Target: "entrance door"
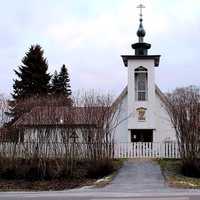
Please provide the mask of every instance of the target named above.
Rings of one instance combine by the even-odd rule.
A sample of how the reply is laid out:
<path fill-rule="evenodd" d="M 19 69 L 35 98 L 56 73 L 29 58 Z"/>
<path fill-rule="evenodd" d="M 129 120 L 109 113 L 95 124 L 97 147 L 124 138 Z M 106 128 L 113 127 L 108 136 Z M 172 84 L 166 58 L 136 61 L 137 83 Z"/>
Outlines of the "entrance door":
<path fill-rule="evenodd" d="M 153 142 L 153 130 L 149 129 L 144 130 L 140 129 L 136 130 L 137 129 L 133 129 L 132 131 L 131 129 L 131 142 Z"/>

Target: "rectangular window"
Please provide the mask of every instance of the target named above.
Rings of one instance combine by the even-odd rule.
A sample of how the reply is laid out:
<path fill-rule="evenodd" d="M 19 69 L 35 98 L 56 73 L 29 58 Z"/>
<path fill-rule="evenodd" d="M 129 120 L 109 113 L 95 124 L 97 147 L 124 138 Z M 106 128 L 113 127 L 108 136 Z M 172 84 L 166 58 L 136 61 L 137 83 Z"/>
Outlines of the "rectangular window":
<path fill-rule="evenodd" d="M 147 84 L 148 86 L 147 81 L 147 72 L 140 72 L 138 73 L 139 72 L 135 73 L 135 91 L 136 101 L 146 101 L 148 97 L 148 89 L 146 88 L 148 88 Z"/>

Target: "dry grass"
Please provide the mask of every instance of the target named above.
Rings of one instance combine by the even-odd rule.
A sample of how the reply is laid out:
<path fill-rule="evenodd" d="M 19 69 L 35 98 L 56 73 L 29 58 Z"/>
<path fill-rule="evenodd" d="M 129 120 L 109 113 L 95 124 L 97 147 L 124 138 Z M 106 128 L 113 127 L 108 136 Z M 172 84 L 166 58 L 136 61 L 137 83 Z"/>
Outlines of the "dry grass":
<path fill-rule="evenodd" d="M 185 176 L 181 173 L 181 162 L 180 160 L 170 159 L 162 159 L 158 160 L 158 164 L 159 163 L 166 181 L 170 187 L 182 188 L 199 189 L 200 187 L 200 179 L 198 178 L 193 178 Z"/>

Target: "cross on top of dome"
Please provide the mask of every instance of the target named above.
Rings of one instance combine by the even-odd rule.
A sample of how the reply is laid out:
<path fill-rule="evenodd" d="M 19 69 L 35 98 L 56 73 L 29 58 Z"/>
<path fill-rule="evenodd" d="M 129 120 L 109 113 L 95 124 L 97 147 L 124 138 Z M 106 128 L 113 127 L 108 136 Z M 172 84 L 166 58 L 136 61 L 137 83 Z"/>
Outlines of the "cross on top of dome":
<path fill-rule="evenodd" d="M 136 7 L 140 9 L 140 16 L 142 19 L 143 14 L 142 13 L 142 9 L 146 7 L 142 4 L 141 4 Z"/>

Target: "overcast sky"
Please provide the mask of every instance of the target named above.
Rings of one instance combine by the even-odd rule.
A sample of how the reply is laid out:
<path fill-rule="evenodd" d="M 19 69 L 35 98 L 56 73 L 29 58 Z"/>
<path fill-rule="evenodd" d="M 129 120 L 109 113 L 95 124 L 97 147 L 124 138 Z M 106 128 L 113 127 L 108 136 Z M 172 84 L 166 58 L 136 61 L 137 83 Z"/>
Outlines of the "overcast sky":
<path fill-rule="evenodd" d="M 141 2 L 138 0 L 31 0 L 0 0 L 1 10 L 0 17 L 0 93 L 9 94 L 12 90 L 13 78 L 16 78 L 13 69 L 17 69 L 25 53 L 32 44 L 40 44 L 43 48 L 49 64 L 49 72 L 53 73 L 56 69 L 58 70 L 64 62 L 68 67 L 70 73 L 72 89 L 93 89 L 111 92 L 117 96 L 127 84 L 127 68 L 124 67 L 120 55 L 134 53 L 131 48 L 131 44 L 137 41 L 136 33 L 138 26 L 138 16 L 139 12 L 136 6 Z M 147 33 L 145 41 L 151 43 L 152 47 L 150 54 L 162 54 L 160 67 L 156 69 L 156 82 L 163 91 L 165 92 L 179 86 L 185 86 L 193 84 L 200 85 L 200 66 L 199 62 L 200 56 L 200 0 L 144 0 L 142 1 L 146 6 L 144 13 L 144 26 Z"/>

